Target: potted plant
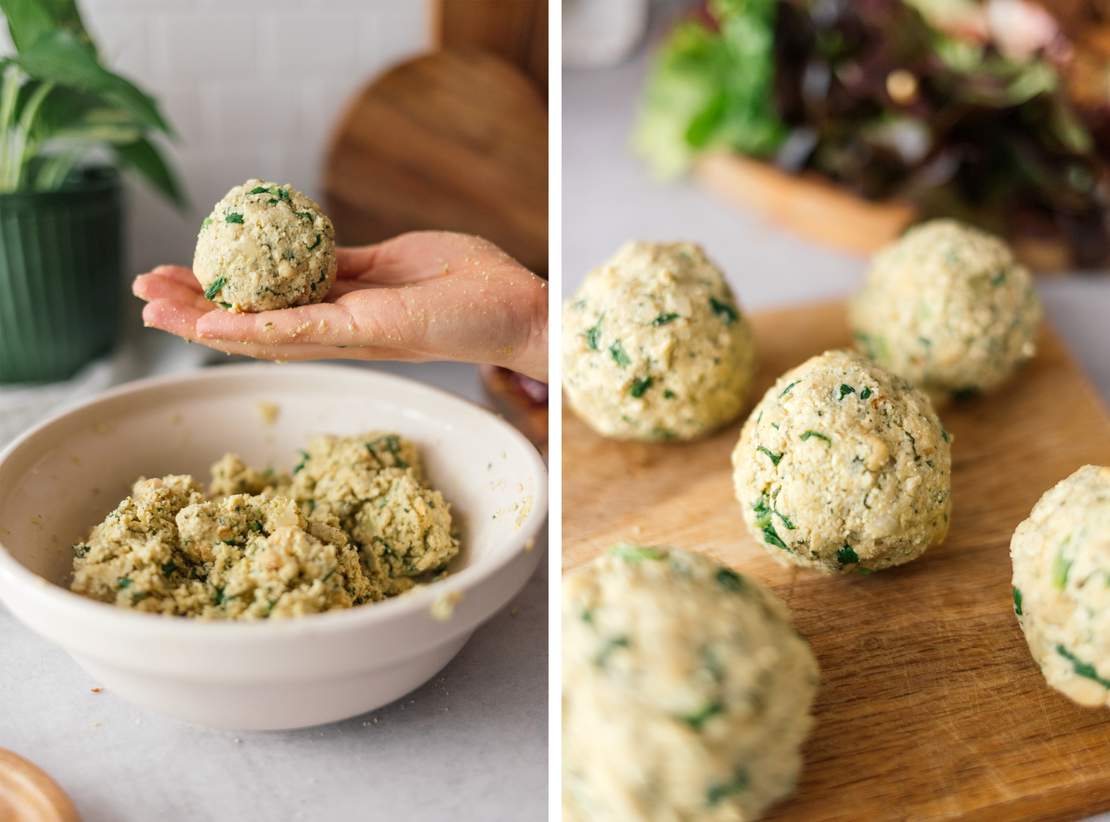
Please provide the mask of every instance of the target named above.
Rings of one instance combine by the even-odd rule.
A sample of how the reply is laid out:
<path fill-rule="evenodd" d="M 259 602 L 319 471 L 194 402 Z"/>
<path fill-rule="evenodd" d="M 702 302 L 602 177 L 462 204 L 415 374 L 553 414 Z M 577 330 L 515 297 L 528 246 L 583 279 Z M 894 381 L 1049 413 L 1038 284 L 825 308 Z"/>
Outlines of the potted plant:
<path fill-rule="evenodd" d="M 106 69 L 83 24 L 74 0 L 0 0 L 16 54 L 0 60 L 0 383 L 66 379 L 92 359 L 110 350 L 116 338 L 121 297 L 122 253 L 122 199 L 118 168 L 131 169 L 179 207 L 184 195 L 172 171 L 151 137 L 173 134 L 154 100 L 126 79 Z"/>

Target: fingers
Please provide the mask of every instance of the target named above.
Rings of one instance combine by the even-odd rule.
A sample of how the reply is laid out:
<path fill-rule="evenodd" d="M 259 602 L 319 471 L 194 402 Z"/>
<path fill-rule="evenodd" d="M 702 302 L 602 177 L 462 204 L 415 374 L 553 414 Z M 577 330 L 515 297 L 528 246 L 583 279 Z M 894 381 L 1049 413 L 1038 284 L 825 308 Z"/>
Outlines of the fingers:
<path fill-rule="evenodd" d="M 331 346 L 353 344 L 353 322 L 345 308 L 336 303 L 321 303 L 301 307 L 250 314 L 216 311 L 208 313 L 197 323 L 197 331 L 200 338 L 212 340 L 229 340 L 273 346 L 301 343 Z"/>
<path fill-rule="evenodd" d="M 138 276 L 135 280 L 132 287 L 133 293 L 138 297 L 148 302 L 164 299 L 195 307 L 198 311 L 207 311 L 213 308 L 212 304 L 204 298 L 202 294 L 164 275 L 152 273 Z"/>
<path fill-rule="evenodd" d="M 186 267 L 173 265 L 162 265 L 136 277 L 136 283 L 141 280 L 160 279 L 168 279 L 198 293 L 203 291 L 192 270 Z"/>

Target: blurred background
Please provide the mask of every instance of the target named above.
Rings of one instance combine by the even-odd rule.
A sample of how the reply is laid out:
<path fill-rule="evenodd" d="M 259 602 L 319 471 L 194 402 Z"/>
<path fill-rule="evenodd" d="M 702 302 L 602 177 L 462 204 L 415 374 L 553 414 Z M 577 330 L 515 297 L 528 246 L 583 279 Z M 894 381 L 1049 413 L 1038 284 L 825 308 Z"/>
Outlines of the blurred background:
<path fill-rule="evenodd" d="M 407 230 L 434 228 L 482 233 L 546 277 L 547 193 L 547 4 L 538 0 L 422 0 L 418 2 L 339 0 L 266 1 L 82 0 L 75 26 L 63 16 L 45 21 L 12 2 L 0 52 L 20 64 L 5 64 L 15 102 L 12 116 L 2 124 L 6 153 L 23 147 L 22 116 L 33 109 L 36 90 L 51 86 L 26 136 L 41 157 L 73 156 L 74 165 L 57 170 L 33 157 L 0 193 L 0 443 L 62 401 L 135 377 L 188 368 L 218 359 L 215 354 L 141 327 L 140 306 L 127 289 L 133 275 L 162 263 L 191 264 L 198 224 L 229 188 L 252 176 L 290 183 L 320 202 L 336 224 L 339 244 L 374 242 Z M 464 369 L 453 388 L 482 395 L 474 369 Z M 109 179 L 78 180 L 81 165 L 106 165 Z"/>
<path fill-rule="evenodd" d="M 1104 321 L 1110 309 L 1110 114 L 1110 10 L 1102 0 L 1043 3 L 1015 0 L 568 0 L 563 4 L 564 293 L 569 293 L 626 239 L 691 240 L 702 243 L 730 278 L 743 305 L 750 309 L 847 295 L 858 286 L 870 254 L 916 219 L 945 214 L 976 223 L 1005 236 L 1037 272 L 1049 315 L 1108 398 L 1110 369 Z"/>

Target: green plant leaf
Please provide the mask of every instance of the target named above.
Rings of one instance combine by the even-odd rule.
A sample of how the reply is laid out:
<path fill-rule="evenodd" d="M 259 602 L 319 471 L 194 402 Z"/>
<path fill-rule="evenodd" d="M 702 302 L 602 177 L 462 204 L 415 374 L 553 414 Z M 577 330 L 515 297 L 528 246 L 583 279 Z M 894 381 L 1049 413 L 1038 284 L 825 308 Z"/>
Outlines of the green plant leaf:
<path fill-rule="evenodd" d="M 39 80 L 50 81 L 82 91 L 97 93 L 123 108 L 144 125 L 168 134 L 173 132 L 160 113 L 154 100 L 127 80 L 103 68 L 97 60 L 95 49 L 89 43 L 79 40 L 69 31 L 57 30 L 42 36 L 30 46 L 20 50 L 18 62 L 28 74 Z"/>
<path fill-rule="evenodd" d="M 12 41 L 18 51 L 21 52 L 52 32 L 61 29 L 69 32 L 77 39 L 92 46 L 92 42 L 86 30 L 77 7 L 75 0 L 0 0 L 0 6 L 7 20 Z"/>
<path fill-rule="evenodd" d="M 149 184 L 183 210 L 188 204 L 187 198 L 174 173 L 156 146 L 147 138 L 140 138 L 130 143 L 115 146 L 115 152 L 121 164 L 130 167 L 142 175 Z"/>

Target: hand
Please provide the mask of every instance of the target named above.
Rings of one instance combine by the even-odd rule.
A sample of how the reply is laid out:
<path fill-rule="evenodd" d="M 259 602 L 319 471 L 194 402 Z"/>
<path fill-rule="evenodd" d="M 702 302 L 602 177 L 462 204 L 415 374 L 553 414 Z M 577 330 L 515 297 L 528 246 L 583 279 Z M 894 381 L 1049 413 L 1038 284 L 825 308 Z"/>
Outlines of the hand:
<path fill-rule="evenodd" d="M 369 247 L 337 248 L 338 280 L 323 303 L 260 313 L 232 313 L 207 302 L 191 269 L 179 266 L 161 266 L 134 279 L 133 294 L 148 302 L 142 314 L 145 324 L 224 352 L 269 360 L 349 359 L 422 361 L 451 360 L 498 365 L 547 381 L 548 285 L 491 243 L 478 237 L 444 232 L 414 232 Z"/>

